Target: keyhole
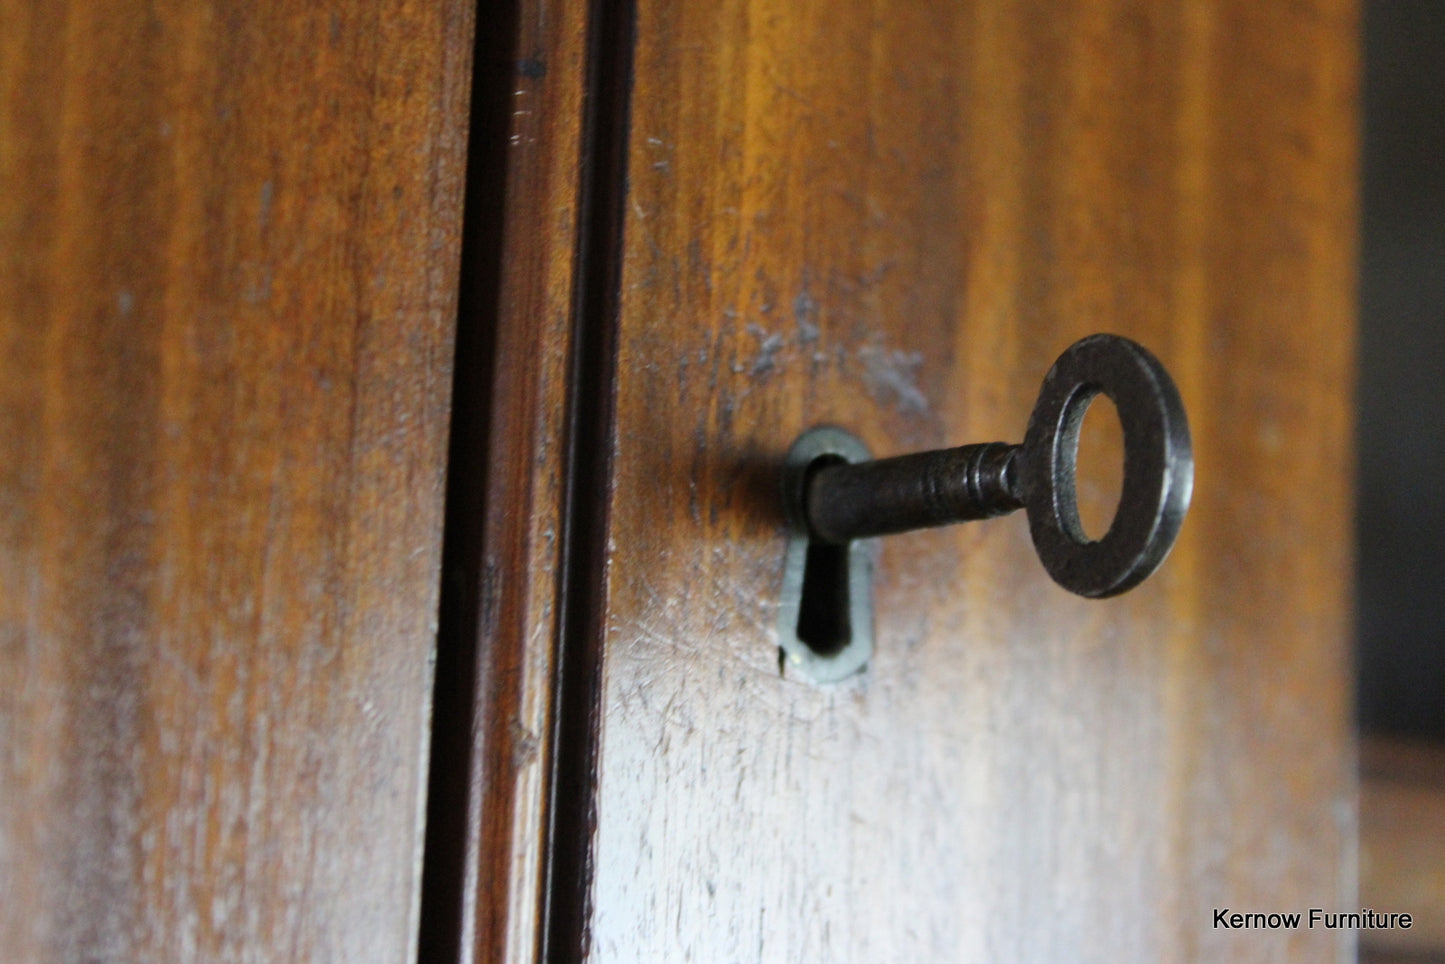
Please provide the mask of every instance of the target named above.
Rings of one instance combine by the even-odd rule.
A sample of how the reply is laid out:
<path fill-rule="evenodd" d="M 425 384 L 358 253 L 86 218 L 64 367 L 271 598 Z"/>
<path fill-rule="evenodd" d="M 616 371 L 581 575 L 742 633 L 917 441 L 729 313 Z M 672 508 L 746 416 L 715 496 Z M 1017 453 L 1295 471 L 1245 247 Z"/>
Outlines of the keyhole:
<path fill-rule="evenodd" d="M 797 637 L 816 653 L 823 656 L 831 656 L 841 651 L 852 640 L 851 611 L 849 590 L 850 546 L 825 543 L 817 539 L 809 539 L 805 559 L 796 630 Z M 810 473 L 817 468 L 846 461 L 837 455 L 826 455 L 814 460 L 809 466 Z"/>
<path fill-rule="evenodd" d="M 838 544 L 811 536 L 806 502 L 814 472 L 826 467 L 870 461 L 871 455 L 863 442 L 840 428 L 820 425 L 803 433 L 792 445 L 785 460 L 782 485 L 789 531 L 778 610 L 779 669 L 784 676 L 797 675 L 823 684 L 842 680 L 864 668 L 873 651 L 873 626 L 870 554 L 865 540 Z"/>
<path fill-rule="evenodd" d="M 1115 405 L 1105 394 L 1099 393 L 1093 397 L 1085 411 L 1079 433 L 1076 479 L 1076 494 L 1079 520 L 1088 539 L 1095 541 L 1102 539 L 1107 533 L 1117 512 L 1122 495 L 1124 467 L 1124 435 Z"/>

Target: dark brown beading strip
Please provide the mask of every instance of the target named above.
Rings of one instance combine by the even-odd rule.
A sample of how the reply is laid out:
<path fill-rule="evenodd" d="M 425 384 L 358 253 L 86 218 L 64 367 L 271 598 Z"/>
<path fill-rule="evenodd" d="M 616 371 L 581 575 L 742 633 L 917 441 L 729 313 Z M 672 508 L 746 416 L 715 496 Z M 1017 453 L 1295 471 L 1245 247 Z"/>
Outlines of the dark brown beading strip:
<path fill-rule="evenodd" d="M 627 180 L 627 155 L 634 38 L 634 0 L 593 0 L 589 14 L 587 109 L 583 132 L 572 368 L 569 390 L 569 443 L 563 552 L 559 578 L 553 768 L 549 813 L 548 863 L 541 940 L 546 961 L 574 961 L 585 957 L 590 914 L 591 842 L 596 821 L 595 809 L 606 538 L 615 400 L 615 367 Z"/>

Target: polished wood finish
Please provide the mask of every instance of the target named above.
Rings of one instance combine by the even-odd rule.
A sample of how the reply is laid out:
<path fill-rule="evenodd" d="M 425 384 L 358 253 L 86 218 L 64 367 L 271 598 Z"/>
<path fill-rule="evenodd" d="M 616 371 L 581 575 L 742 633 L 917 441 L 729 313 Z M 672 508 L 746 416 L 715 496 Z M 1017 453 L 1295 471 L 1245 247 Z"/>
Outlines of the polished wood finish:
<path fill-rule="evenodd" d="M 1354 785 L 1349 703 L 1350 415 L 1355 203 L 1356 11 L 1351 3 L 925 2 L 639 0 L 606 569 L 607 587 L 588 949 L 597 960 L 1348 960 L 1354 938 L 1336 931 L 1228 932 L 1210 926 L 1214 907 L 1253 911 L 1353 905 Z M 880 456 L 941 444 L 1020 439 L 1043 372 L 1073 338 L 1105 329 L 1147 344 L 1176 376 L 1192 420 L 1198 464 L 1194 506 L 1171 560 L 1137 591 L 1104 603 L 1072 598 L 1048 582 L 1019 517 L 894 537 L 877 546 L 877 654 L 864 675 L 824 688 L 780 671 L 775 626 L 784 542 L 776 475 L 786 447 L 807 426 L 833 422 L 859 433 Z M 1086 481 L 1084 499 L 1107 499 L 1108 486 Z"/>
<path fill-rule="evenodd" d="M 474 144 L 470 195 L 485 206 L 468 211 L 469 239 L 458 347 L 457 406 L 452 446 L 440 673 L 422 949 L 427 961 L 531 961 L 544 956 L 556 694 L 570 447 L 569 394 L 579 351 L 574 343 L 588 19 L 584 4 L 529 0 L 495 6 L 479 40 L 476 135 L 504 140 Z"/>
<path fill-rule="evenodd" d="M 398 961 L 414 958 L 470 64 L 473 8 L 466 0 L 420 5 L 383 0 L 54 4 L 2 0 L 0 14 L 0 679 L 0 946 L 7 961 L 157 960 Z"/>
<path fill-rule="evenodd" d="M 1434 744 L 1377 738 L 1365 739 L 1361 749 L 1360 833 L 1360 905 L 1378 910 L 1412 913 L 1412 928 L 1361 932 L 1361 951 L 1370 960 L 1385 960 L 1388 953 L 1432 954 L 1445 959 L 1445 831 L 1445 747 Z"/>

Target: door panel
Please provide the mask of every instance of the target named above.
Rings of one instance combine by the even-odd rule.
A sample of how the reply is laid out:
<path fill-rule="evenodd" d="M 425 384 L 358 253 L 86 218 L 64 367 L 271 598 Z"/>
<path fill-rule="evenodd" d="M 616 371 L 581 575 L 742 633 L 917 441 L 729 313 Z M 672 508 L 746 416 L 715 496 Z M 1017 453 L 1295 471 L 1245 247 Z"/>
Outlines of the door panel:
<path fill-rule="evenodd" d="M 899 3 L 640 0 L 637 11 L 608 530 L 588 947 L 597 960 L 996 960 L 1347 959 L 1352 937 L 1320 930 L 1238 935 L 1211 927 L 1213 908 L 1271 910 L 1352 905 L 1354 808 L 1348 677 L 1350 392 L 1353 302 L 1355 13 L 1351 4 Z M 1191 417 L 1198 463 L 1194 505 L 1172 558 L 1140 589 L 1104 603 L 1073 598 L 1048 581 L 1019 517 L 888 538 L 876 546 L 876 655 L 861 676 L 820 687 L 780 669 L 775 625 L 785 543 L 776 476 L 785 449 L 804 428 L 829 422 L 857 432 L 878 456 L 969 441 L 1020 440 L 1042 376 L 1065 345 L 1093 331 L 1117 331 L 1150 346 L 1177 378 Z"/>
<path fill-rule="evenodd" d="M 414 957 L 472 28 L 470 3 L 340 2 L 51 4 L 0 1 L 0 690 L 0 943 L 6 960 L 396 961 Z"/>

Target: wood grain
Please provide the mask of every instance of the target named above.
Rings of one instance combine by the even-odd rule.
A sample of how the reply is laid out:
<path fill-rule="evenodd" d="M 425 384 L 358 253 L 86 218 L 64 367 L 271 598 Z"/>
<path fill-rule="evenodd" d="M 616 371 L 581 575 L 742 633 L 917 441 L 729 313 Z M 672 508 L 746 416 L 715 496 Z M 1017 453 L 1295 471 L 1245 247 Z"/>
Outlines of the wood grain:
<path fill-rule="evenodd" d="M 0 2 L 0 755 L 0 942 L 6 960 L 408 960 L 415 956 L 421 841 L 472 28 L 472 4 L 225 2 L 4 3 Z"/>
<path fill-rule="evenodd" d="M 467 214 L 479 242 L 468 249 L 458 354 L 456 429 L 453 433 L 442 642 L 437 712 L 439 752 L 434 763 L 422 955 L 428 960 L 519 961 L 542 960 L 549 846 L 561 577 L 569 438 L 568 392 L 576 359 L 574 328 L 588 17 L 583 3 L 529 0 L 493 7 L 478 48 L 495 62 L 478 62 L 478 96 L 487 112 L 474 119 L 476 128 L 505 138 L 494 164 L 471 172 L 472 181 L 501 178 L 500 190 L 487 192 L 488 208 Z M 477 144 L 476 152 L 496 152 L 497 144 Z"/>
<path fill-rule="evenodd" d="M 1349 704 L 1350 416 L 1355 204 L 1356 11 L 1351 3 L 904 2 L 639 0 L 606 576 L 608 588 L 588 954 L 595 960 L 1351 960 L 1353 936 L 1316 931 L 1234 933 L 1211 927 L 1213 908 L 1261 911 L 1353 906 L 1354 788 Z M 877 655 L 864 675 L 830 688 L 780 674 L 775 626 L 784 542 L 775 478 L 785 449 L 805 427 L 832 422 L 854 430 L 880 455 L 961 442 L 1019 440 L 1044 371 L 1072 339 L 1101 329 L 1131 336 L 1153 349 L 1177 378 L 1192 419 L 1198 464 L 1194 506 L 1174 555 L 1151 581 L 1117 601 L 1072 599 L 1048 581 L 1017 518 L 896 537 L 877 546 Z M 1107 498 L 1107 486 L 1086 479 L 1085 500 Z"/>

